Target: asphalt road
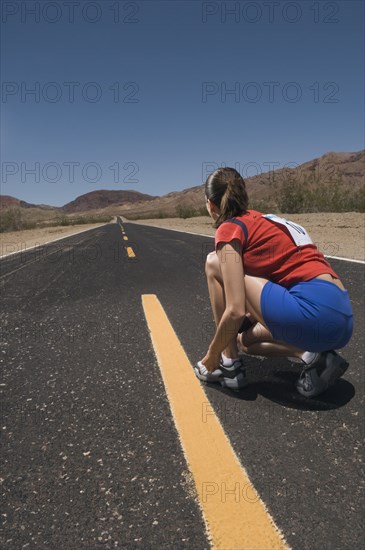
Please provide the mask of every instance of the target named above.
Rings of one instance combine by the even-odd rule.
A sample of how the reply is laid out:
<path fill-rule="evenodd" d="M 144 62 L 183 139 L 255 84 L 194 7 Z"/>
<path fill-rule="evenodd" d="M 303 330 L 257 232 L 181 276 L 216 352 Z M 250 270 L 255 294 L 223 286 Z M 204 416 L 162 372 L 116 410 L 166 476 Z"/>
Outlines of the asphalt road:
<path fill-rule="evenodd" d="M 210 547 L 173 420 L 143 314 L 141 294 L 156 294 L 192 363 L 203 356 L 214 331 L 204 272 L 205 255 L 213 248 L 213 239 L 131 224 L 123 224 L 136 257 L 128 258 L 119 225 L 111 224 L 0 260 L 1 271 L 2 455 L 2 548 L 82 549 L 119 548 L 204 550 Z M 236 393 L 213 385 L 205 386 L 209 401 L 202 405 L 202 421 L 209 422 L 211 407 L 215 410 L 235 451 L 275 521 L 293 550 L 351 550 L 364 547 L 363 505 L 364 335 L 364 265 L 330 260 L 350 292 L 356 319 L 353 339 L 343 353 L 351 364 L 343 379 L 321 397 L 307 401 L 292 389 L 300 368 L 284 359 L 245 358 L 250 386 Z"/>

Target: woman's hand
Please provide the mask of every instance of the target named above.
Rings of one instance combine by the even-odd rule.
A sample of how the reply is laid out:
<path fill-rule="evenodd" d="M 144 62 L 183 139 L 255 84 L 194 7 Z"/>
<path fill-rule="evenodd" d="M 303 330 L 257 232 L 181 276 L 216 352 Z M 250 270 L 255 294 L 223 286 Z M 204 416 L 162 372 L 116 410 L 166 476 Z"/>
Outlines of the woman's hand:
<path fill-rule="evenodd" d="M 216 354 L 214 354 L 208 351 L 206 355 L 201 361 L 206 368 L 210 373 L 217 369 L 219 366 L 221 355 L 220 353 Z"/>

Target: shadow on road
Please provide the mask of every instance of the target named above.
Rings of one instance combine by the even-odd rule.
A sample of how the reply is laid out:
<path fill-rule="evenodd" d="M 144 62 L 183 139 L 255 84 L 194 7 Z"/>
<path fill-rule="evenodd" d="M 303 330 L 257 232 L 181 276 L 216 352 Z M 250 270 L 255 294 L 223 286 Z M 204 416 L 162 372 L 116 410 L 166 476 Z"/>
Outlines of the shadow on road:
<path fill-rule="evenodd" d="M 309 399 L 302 396 L 295 390 L 295 383 L 299 376 L 301 371 L 300 366 L 291 364 L 287 361 L 282 360 L 276 361 L 276 365 L 272 365 L 272 360 L 260 360 L 258 366 L 256 358 L 250 358 L 246 357 L 245 361 L 249 386 L 238 391 L 233 391 L 222 388 L 216 384 L 210 384 L 209 386 L 219 391 L 231 396 L 231 398 L 247 401 L 255 401 L 259 394 L 271 401 L 289 408 L 302 410 L 315 411 L 326 411 L 340 408 L 346 405 L 355 395 L 355 390 L 354 386 L 343 378 L 337 380 L 335 384 L 325 392 L 317 397 Z"/>

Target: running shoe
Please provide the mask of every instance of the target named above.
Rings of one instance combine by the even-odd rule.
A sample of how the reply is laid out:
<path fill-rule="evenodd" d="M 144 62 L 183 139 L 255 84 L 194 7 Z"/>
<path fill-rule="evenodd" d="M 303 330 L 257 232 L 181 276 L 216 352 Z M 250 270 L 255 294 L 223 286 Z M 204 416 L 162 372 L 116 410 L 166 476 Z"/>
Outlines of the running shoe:
<path fill-rule="evenodd" d="M 221 359 L 218 369 L 210 373 L 200 361 L 194 366 L 194 370 L 197 377 L 204 382 L 215 382 L 220 383 L 222 387 L 237 390 L 247 386 L 248 384 L 246 377 L 246 371 L 242 364 L 241 359 L 236 359 L 231 367 L 224 367 Z"/>
<path fill-rule="evenodd" d="M 347 361 L 336 353 L 334 350 L 318 353 L 312 362 L 304 367 L 302 372 L 296 384 L 297 391 L 303 396 L 310 398 L 318 395 L 322 393 L 335 383 L 335 381 L 345 373 L 349 365 Z"/>

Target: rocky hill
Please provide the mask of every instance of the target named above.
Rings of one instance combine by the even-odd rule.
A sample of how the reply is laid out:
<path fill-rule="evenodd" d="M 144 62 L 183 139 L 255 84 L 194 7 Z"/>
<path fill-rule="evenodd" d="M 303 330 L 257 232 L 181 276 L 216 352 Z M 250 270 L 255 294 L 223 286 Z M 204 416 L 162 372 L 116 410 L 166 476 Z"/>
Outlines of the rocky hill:
<path fill-rule="evenodd" d="M 247 179 L 246 181 L 249 190 L 254 198 L 259 198 L 271 196 L 280 184 L 288 180 L 298 181 L 309 186 L 318 185 L 324 185 L 332 182 L 341 181 L 343 185 L 348 186 L 350 192 L 358 190 L 360 186 L 364 184 L 365 164 L 365 150 L 357 152 L 341 153 L 329 152 L 320 157 L 294 167 L 290 166 L 264 173 Z"/>
<path fill-rule="evenodd" d="M 329 152 L 320 157 L 296 166 L 292 163 L 286 167 L 270 171 L 251 177 L 245 178 L 246 184 L 251 206 L 260 208 L 260 202 L 275 203 L 275 195 L 282 184 L 286 182 L 298 182 L 308 189 L 319 186 L 324 188 L 333 183 L 339 182 L 351 196 L 364 186 L 365 162 L 365 150 L 357 152 L 341 153 Z M 127 217 L 133 217 L 138 216 L 147 217 L 156 213 L 161 213 L 165 215 L 176 215 L 177 208 L 198 209 L 205 207 L 204 192 L 204 184 L 186 189 L 180 192 L 170 193 L 151 202 L 147 201 L 135 208 L 131 205 L 121 211 Z"/>
<path fill-rule="evenodd" d="M 175 215 L 178 210 L 183 208 L 195 210 L 205 207 L 204 192 L 204 185 L 199 185 L 179 191 L 172 192 L 160 197 L 153 196 L 130 190 L 98 190 L 81 195 L 74 200 L 58 208 L 45 205 L 33 205 L 10 196 L 0 196 L 0 209 L 7 209 L 13 207 L 50 209 L 66 214 L 71 214 L 92 211 L 104 212 L 112 215 L 123 214 L 127 217 L 163 215 Z M 314 186 L 323 186 L 340 181 L 348 193 L 352 195 L 364 185 L 365 150 L 357 152 L 345 152 L 341 153 L 329 152 L 322 156 L 297 166 L 292 163 L 286 167 L 269 171 L 245 179 L 251 204 L 263 200 L 267 201 L 274 200 L 277 189 L 284 182 L 298 182 L 309 189 Z"/>
<path fill-rule="evenodd" d="M 157 197 L 130 190 L 99 190 L 84 194 L 76 198 L 75 200 L 68 203 L 60 208 L 66 213 L 84 212 L 86 211 L 105 208 L 112 205 L 115 206 L 131 206 L 146 201 L 152 201 Z"/>
<path fill-rule="evenodd" d="M 0 210 L 6 210 L 11 208 L 34 209 L 52 210 L 67 214 L 85 212 L 92 210 L 101 210 L 110 206 L 123 206 L 132 207 L 140 204 L 144 201 L 152 201 L 157 197 L 135 191 L 121 190 L 98 190 L 81 195 L 74 200 L 61 207 L 57 207 L 46 205 L 42 205 L 32 204 L 14 197 L 6 195 L 0 195 Z"/>
<path fill-rule="evenodd" d="M 10 208 L 35 208 L 39 209 L 39 208 L 47 210 L 47 209 L 52 210 L 56 208 L 51 206 L 45 205 L 35 205 L 8 195 L 0 195 L 0 210 L 6 210 Z"/>

